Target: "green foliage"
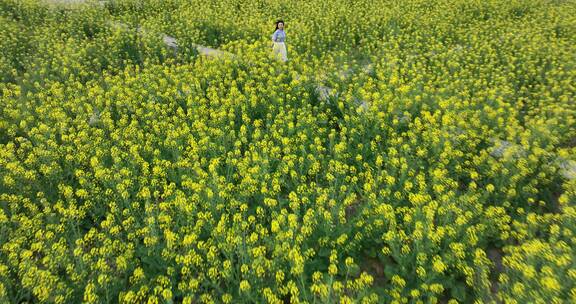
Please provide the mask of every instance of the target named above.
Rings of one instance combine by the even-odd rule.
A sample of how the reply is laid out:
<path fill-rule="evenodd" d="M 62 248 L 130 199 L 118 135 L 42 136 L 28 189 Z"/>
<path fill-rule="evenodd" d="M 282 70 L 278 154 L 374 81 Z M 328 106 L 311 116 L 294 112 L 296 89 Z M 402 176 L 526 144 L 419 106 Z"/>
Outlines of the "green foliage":
<path fill-rule="evenodd" d="M 124 0 L 68 5 L 9 0 L 0 2 L 0 302 L 13 303 L 431 303 L 574 303 L 576 292 L 575 248 L 576 98 L 576 10 L 570 1 L 423 1 L 268 1 Z M 269 45 L 275 19 L 285 19 L 289 62 L 272 60 Z M 197 44 L 221 48 L 236 56 L 216 59 L 197 54 Z M 177 37 L 177 48 L 166 47 L 164 34 Z M 334 89 L 326 97 L 318 84 Z"/>

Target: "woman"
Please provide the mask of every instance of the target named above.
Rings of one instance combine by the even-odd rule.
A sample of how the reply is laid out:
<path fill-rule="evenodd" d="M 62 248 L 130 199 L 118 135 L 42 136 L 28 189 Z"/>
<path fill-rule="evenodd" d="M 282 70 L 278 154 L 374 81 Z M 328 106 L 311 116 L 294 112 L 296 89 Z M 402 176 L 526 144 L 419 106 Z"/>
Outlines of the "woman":
<path fill-rule="evenodd" d="M 286 35 L 284 31 L 284 24 L 283 20 L 278 20 L 276 23 L 276 29 L 272 36 L 273 46 L 273 52 L 275 57 L 280 59 L 285 62 L 288 60 L 287 57 L 287 53 L 286 49 L 285 42 Z"/>

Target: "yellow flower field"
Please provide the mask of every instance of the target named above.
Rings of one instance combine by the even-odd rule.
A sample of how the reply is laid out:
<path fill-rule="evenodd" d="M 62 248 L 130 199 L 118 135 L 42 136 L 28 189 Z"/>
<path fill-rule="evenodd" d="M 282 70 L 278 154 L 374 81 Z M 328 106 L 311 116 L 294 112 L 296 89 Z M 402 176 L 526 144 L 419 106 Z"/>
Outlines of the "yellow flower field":
<path fill-rule="evenodd" d="M 71 4 L 45 0 L 1 0 L 0 5 L 0 303 L 546 303 L 576 303 L 576 4 L 569 0 L 369 0 L 347 1 L 145 0 L 77 1 Z M 285 20 L 289 61 L 284 63 L 271 58 L 270 39 L 277 18 Z M 197 44 L 235 54 L 218 60 L 199 54 Z M 165 34 L 176 39 L 178 47 L 167 47 Z"/>

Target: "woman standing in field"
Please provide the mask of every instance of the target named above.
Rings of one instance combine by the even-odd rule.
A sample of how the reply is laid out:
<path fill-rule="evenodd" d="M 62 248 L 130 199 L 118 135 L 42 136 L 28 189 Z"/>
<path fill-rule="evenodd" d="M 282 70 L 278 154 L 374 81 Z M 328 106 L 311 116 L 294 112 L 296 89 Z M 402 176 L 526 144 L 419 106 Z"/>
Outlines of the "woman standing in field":
<path fill-rule="evenodd" d="M 285 42 L 286 35 L 284 31 L 284 24 L 283 20 L 278 20 L 276 23 L 276 29 L 272 36 L 273 46 L 273 51 L 275 58 L 279 58 L 279 56 L 281 60 L 285 62 L 288 60 L 287 57 L 287 53 L 286 49 Z"/>

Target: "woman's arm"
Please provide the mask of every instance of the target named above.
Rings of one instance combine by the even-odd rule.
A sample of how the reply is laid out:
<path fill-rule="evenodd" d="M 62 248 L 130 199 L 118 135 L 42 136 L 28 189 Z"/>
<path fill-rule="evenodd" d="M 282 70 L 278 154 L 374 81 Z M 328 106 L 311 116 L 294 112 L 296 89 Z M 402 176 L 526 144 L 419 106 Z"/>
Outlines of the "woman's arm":
<path fill-rule="evenodd" d="M 274 41 L 275 43 L 277 38 L 277 33 L 278 31 L 277 30 L 273 33 L 272 38 L 272 42 L 271 47 L 275 46 L 274 45 Z"/>

